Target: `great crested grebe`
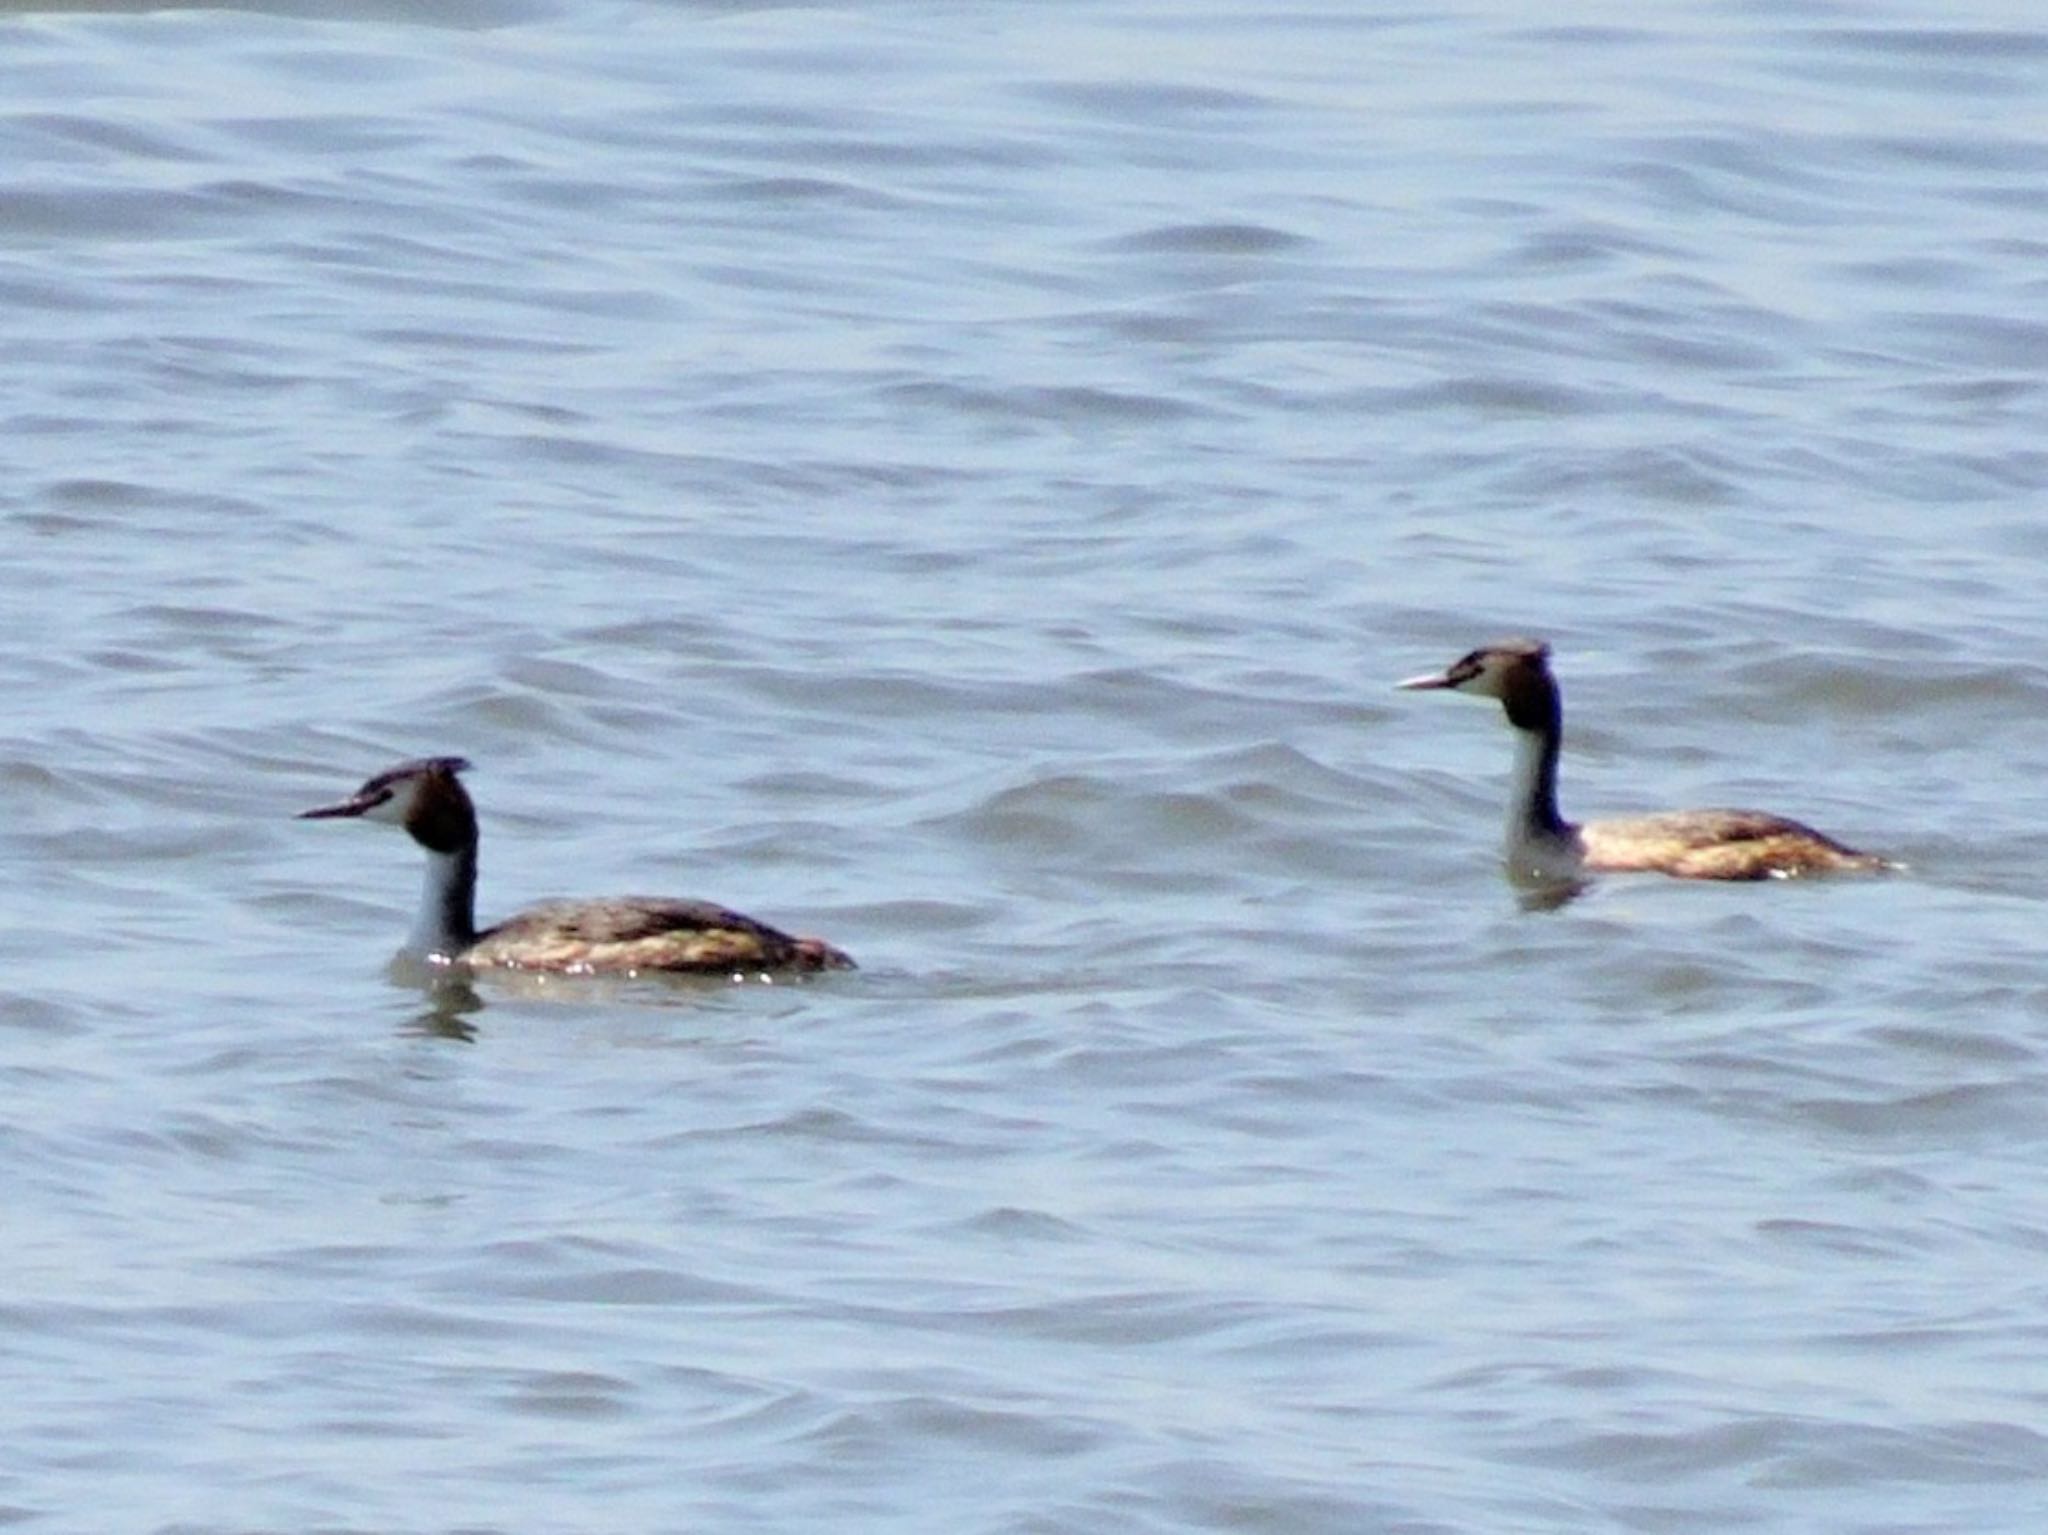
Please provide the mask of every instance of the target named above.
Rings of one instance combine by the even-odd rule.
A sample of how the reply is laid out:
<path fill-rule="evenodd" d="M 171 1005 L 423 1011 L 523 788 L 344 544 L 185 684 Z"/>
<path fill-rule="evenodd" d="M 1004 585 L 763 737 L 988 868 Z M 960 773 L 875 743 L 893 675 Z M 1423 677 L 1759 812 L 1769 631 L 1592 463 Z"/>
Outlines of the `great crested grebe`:
<path fill-rule="evenodd" d="M 1398 682 L 1401 689 L 1450 689 L 1500 701 L 1517 738 L 1516 773 L 1507 816 L 1506 859 L 1512 876 L 1555 883 L 1598 872 L 1659 872 L 1681 878 L 1747 880 L 1837 871 L 1879 871 L 1896 867 L 1880 857 L 1856 851 L 1795 820 L 1748 810 L 1708 809 L 1573 824 L 1563 819 L 1557 807 L 1556 779 L 1562 734 L 1561 695 L 1549 665 L 1548 645 L 1518 638 L 1471 651 L 1443 672 Z"/>
<path fill-rule="evenodd" d="M 636 897 L 542 903 L 485 930 L 475 927 L 474 909 L 479 831 L 473 804 L 457 775 L 471 766 L 461 757 L 434 757 L 403 762 L 370 778 L 347 800 L 301 813 L 300 819 L 357 818 L 401 825 L 426 852 L 428 865 L 422 903 L 408 947 L 437 963 L 571 974 L 658 972 L 726 973 L 853 968 L 852 958 L 822 940 L 793 936 L 709 902 Z"/>

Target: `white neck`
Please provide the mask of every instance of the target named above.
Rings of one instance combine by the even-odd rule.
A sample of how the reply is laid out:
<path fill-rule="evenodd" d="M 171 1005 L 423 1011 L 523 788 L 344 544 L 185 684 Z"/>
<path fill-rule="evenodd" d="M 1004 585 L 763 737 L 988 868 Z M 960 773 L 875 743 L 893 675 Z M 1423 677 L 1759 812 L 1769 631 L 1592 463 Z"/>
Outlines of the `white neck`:
<path fill-rule="evenodd" d="M 1508 804 L 1505 853 L 1511 873 L 1543 879 L 1572 878 L 1578 873 L 1584 855 L 1576 827 L 1563 820 L 1557 809 L 1555 781 L 1560 739 L 1554 732 L 1514 728 L 1516 747 L 1514 774 Z"/>
<path fill-rule="evenodd" d="M 475 942 L 474 899 L 476 876 L 476 851 L 473 846 L 454 853 L 426 851 L 426 873 L 420 906 L 408 947 L 432 958 L 452 959 Z"/>

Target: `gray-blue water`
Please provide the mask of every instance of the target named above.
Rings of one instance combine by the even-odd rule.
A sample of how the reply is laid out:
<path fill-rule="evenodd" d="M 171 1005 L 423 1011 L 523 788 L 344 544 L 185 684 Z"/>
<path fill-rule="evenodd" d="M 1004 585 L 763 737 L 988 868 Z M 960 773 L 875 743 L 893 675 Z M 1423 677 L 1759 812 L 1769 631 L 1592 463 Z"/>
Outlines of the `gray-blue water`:
<path fill-rule="evenodd" d="M 309 0 L 216 11 L 10 4 L 0 18 L 0 1156 L 0 1523 L 37 1532 L 907 1531 L 943 1535 L 2038 1531 L 2048 1499 L 2048 916 L 2041 899 L 2048 503 L 2048 39 L 2020 1 L 1397 7 L 1172 0 L 787 7 L 554 0 Z M 402 755 L 474 757 L 488 916 L 542 895 L 632 891 L 710 897 L 849 947 L 864 969 L 804 985 L 419 987 L 391 969 L 420 873 L 398 832 L 290 819 Z M 1738 888 L 1619 880 L 1556 912 L 1523 909 L 1496 865 L 1508 742 L 1492 707 L 1388 686 L 1511 631 L 1552 638 L 1570 703 L 1566 808 L 1585 814 L 1732 802 L 1792 813 L 1913 865 L 1903 878 Z"/>

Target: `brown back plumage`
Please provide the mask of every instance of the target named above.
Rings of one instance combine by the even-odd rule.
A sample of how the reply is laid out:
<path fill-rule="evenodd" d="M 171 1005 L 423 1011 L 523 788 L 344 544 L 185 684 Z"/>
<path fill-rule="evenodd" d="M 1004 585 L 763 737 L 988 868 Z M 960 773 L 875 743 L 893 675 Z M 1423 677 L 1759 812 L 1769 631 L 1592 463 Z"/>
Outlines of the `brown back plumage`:
<path fill-rule="evenodd" d="M 550 971 L 650 971 L 718 973 L 791 968 L 812 970 L 854 967 L 851 957 L 821 940 L 797 937 L 714 903 L 660 898 L 627 898 L 549 902 L 530 907 L 481 934 L 462 959 L 475 966 Z"/>

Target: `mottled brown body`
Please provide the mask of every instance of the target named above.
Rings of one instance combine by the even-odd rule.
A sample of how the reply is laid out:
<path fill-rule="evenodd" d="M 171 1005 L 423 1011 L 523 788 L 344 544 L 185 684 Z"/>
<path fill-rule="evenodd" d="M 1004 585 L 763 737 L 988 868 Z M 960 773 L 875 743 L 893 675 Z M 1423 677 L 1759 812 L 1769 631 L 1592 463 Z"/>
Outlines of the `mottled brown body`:
<path fill-rule="evenodd" d="M 458 958 L 470 966 L 573 973 L 666 971 L 718 974 L 780 969 L 816 970 L 854 967 L 850 956 L 818 939 L 796 937 L 713 903 L 655 898 L 629 897 L 605 900 L 548 902 L 531 907 L 483 933 Z"/>
<path fill-rule="evenodd" d="M 1585 822 L 1578 828 L 1588 872 L 1660 872 L 1689 879 L 1752 880 L 1834 872 L 1874 872 L 1890 867 L 1884 859 L 1851 848 L 1802 823 L 1768 813 L 1739 810 L 1700 810 L 1642 817 Z"/>

